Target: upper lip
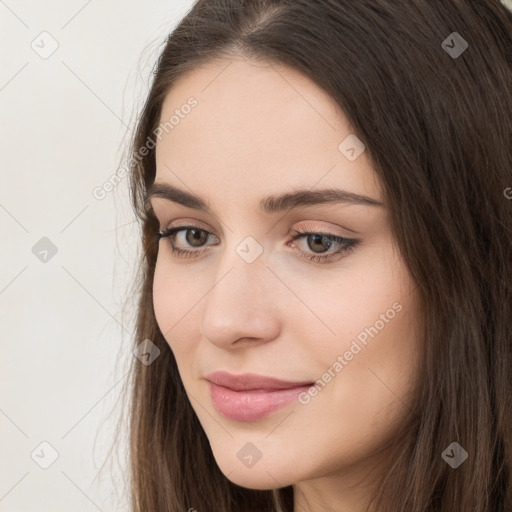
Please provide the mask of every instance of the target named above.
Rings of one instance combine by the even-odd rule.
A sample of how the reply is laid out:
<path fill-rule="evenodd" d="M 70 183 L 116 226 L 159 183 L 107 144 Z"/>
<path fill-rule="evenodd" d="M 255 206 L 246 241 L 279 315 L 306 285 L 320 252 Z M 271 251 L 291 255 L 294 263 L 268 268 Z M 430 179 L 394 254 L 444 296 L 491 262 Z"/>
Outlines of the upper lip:
<path fill-rule="evenodd" d="M 215 384 L 237 391 L 245 390 L 266 389 L 270 390 L 275 389 L 283 389 L 294 388 L 307 385 L 312 385 L 313 383 L 309 381 L 286 381 L 272 377 L 249 373 L 235 375 L 222 371 L 216 371 L 206 376 L 205 379 Z"/>

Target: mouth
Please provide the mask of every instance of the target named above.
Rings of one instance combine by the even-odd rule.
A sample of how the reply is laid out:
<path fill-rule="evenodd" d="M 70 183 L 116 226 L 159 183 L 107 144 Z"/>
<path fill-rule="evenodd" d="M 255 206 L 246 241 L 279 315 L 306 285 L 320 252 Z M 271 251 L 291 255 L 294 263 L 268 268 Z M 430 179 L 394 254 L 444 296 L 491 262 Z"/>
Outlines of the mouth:
<path fill-rule="evenodd" d="M 209 384 L 211 399 L 216 410 L 224 417 L 238 421 L 255 421 L 266 417 L 296 400 L 300 394 L 307 391 L 314 383 L 307 381 L 286 381 L 270 377 L 253 374 L 232 375 L 225 372 L 215 372 L 205 377 Z"/>

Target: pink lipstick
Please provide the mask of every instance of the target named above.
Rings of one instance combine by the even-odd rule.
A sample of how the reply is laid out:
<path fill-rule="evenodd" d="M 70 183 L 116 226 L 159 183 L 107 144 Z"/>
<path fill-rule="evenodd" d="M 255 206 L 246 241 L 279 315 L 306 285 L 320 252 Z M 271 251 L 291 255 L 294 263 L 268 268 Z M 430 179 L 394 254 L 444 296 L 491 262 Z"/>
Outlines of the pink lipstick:
<path fill-rule="evenodd" d="M 216 410 L 224 417 L 238 421 L 254 421 L 265 417 L 296 400 L 299 394 L 309 389 L 314 383 L 305 381 L 293 382 L 249 373 L 240 375 L 234 375 L 219 370 L 204 377 L 209 381 L 210 395 Z"/>

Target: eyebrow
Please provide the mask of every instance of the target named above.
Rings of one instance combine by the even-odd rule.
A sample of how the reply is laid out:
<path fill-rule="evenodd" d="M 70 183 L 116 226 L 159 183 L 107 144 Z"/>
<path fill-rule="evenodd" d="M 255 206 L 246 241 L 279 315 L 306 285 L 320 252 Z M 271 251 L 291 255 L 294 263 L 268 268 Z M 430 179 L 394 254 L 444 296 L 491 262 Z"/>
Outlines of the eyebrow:
<path fill-rule="evenodd" d="M 265 198 L 260 201 L 260 209 L 267 214 L 271 214 L 287 210 L 310 206 L 326 204 L 337 204 L 341 203 L 351 205 L 358 205 L 384 207 L 383 203 L 367 196 L 339 189 L 332 188 L 316 190 L 302 189 L 276 196 L 272 195 Z M 188 192 L 166 183 L 153 183 L 146 192 L 144 198 L 144 202 L 147 208 L 149 206 L 151 198 L 161 198 L 213 215 L 213 212 L 208 202 L 201 198 Z"/>

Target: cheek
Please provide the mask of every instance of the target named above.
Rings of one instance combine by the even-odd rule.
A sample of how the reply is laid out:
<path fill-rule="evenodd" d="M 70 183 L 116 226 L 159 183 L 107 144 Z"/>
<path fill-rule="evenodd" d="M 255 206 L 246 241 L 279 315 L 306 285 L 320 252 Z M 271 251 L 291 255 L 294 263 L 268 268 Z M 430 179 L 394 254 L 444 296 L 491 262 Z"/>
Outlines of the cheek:
<path fill-rule="evenodd" d="M 419 359 L 417 355 L 419 345 L 415 298 L 407 287 L 402 288 L 394 282 L 393 293 L 380 295 L 381 291 L 369 286 L 366 302 L 362 296 L 352 303 L 346 302 L 346 309 L 337 315 L 334 307 L 331 316 L 324 316 L 332 325 L 337 334 L 336 338 L 318 345 L 309 355 L 307 359 L 316 369 L 319 390 L 301 410 L 302 416 L 297 418 L 296 432 L 300 432 L 301 442 L 309 444 L 309 452 L 317 451 L 319 455 L 314 457 L 322 472 L 354 462 L 371 454 L 394 436 L 410 403 L 410 393 L 414 392 Z M 380 313 L 385 315 L 388 310 L 388 322 L 381 320 Z"/>
<path fill-rule="evenodd" d="M 356 427 L 351 433 L 357 438 L 357 431 L 361 426 L 392 421 L 394 414 L 386 413 L 387 408 L 401 408 L 409 392 L 413 390 L 417 371 L 419 346 L 419 305 L 416 286 L 403 262 L 389 250 L 373 261 L 365 261 L 363 266 L 345 278 L 326 288 L 322 300 L 318 299 L 318 307 L 323 303 L 323 309 L 319 309 L 323 320 L 334 332 L 321 337 L 311 334 L 310 339 L 316 341 L 309 355 L 320 373 L 321 389 L 317 395 L 325 397 L 316 401 L 318 406 L 334 402 L 345 410 L 340 416 L 340 421 L 349 417 L 355 419 L 354 423 L 346 423 L 347 428 Z"/>
<path fill-rule="evenodd" d="M 407 307 L 414 286 L 404 262 L 393 249 L 390 242 L 383 237 L 379 242 L 351 258 L 340 272 L 333 272 L 328 278 L 316 279 L 303 278 L 294 282 L 294 289 L 298 296 L 307 298 L 307 305 L 315 315 L 303 316 L 304 309 L 298 311 L 294 314 L 303 325 L 310 325 L 316 328 L 303 338 L 314 341 L 314 349 L 320 361 L 326 356 L 332 358 L 332 354 L 341 354 L 350 349 L 352 341 L 356 340 L 363 347 L 374 339 L 392 338 L 400 333 L 402 320 L 411 308 Z"/>
<path fill-rule="evenodd" d="M 160 248 L 160 252 L 156 264 L 153 282 L 153 299 L 155 314 L 159 326 L 163 333 L 167 332 L 171 329 L 176 330 L 188 318 L 193 314 L 193 307 L 198 301 L 202 295 L 200 280 L 189 273 L 186 265 L 174 265 L 162 240 Z"/>
<path fill-rule="evenodd" d="M 172 327 L 175 302 L 172 299 L 173 295 L 169 291 L 172 282 L 170 274 L 162 263 L 162 259 L 158 257 L 155 269 L 153 284 L 153 301 L 156 320 L 161 331 L 164 335 Z"/>
<path fill-rule="evenodd" d="M 199 292 L 193 289 L 193 283 L 198 281 L 193 279 L 187 280 L 182 269 L 172 269 L 167 258 L 159 256 L 156 264 L 153 283 L 153 300 L 155 315 L 159 328 L 172 349 L 175 353 L 179 352 L 179 344 L 172 340 L 184 339 L 184 329 L 192 324 L 188 320 L 193 314 L 193 306 L 197 301 L 196 294 L 200 297 Z"/>
<path fill-rule="evenodd" d="M 201 300 L 211 286 L 197 278 L 197 272 L 189 271 L 186 265 L 180 265 L 173 262 L 163 249 L 162 255 L 157 258 L 153 283 L 153 303 L 156 321 L 160 330 L 173 353 L 183 382 L 186 386 L 195 374 L 201 339 L 200 332 L 202 305 Z"/>

